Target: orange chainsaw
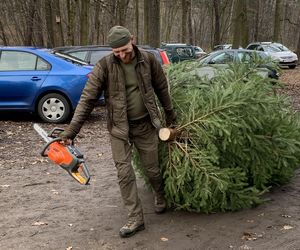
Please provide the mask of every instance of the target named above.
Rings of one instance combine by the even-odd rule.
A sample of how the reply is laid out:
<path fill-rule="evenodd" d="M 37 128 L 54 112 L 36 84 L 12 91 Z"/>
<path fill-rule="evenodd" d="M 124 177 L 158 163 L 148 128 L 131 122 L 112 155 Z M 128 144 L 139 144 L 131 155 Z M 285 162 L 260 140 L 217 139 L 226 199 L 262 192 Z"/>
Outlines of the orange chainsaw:
<path fill-rule="evenodd" d="M 60 142 L 62 141 L 59 134 L 65 130 L 59 128 L 55 128 L 48 134 L 37 124 L 32 125 L 36 131 L 46 142 L 46 144 L 41 152 L 42 157 L 47 157 L 53 162 L 61 167 L 65 170 L 77 181 L 81 184 L 87 185 L 90 179 L 90 175 L 87 167 L 85 163 L 83 154 L 80 153 L 78 149 L 73 146 L 75 145 L 64 145 Z"/>

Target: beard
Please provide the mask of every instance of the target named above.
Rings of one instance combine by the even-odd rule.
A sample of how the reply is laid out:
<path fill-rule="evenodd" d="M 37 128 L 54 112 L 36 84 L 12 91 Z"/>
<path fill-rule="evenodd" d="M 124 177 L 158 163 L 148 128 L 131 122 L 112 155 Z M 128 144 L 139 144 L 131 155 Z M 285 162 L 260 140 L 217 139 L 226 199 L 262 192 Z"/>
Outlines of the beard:
<path fill-rule="evenodd" d="M 132 60 L 135 56 L 135 54 L 133 50 L 130 52 L 126 53 L 125 57 L 121 58 L 120 56 L 119 58 L 124 64 L 128 64 L 132 62 Z"/>

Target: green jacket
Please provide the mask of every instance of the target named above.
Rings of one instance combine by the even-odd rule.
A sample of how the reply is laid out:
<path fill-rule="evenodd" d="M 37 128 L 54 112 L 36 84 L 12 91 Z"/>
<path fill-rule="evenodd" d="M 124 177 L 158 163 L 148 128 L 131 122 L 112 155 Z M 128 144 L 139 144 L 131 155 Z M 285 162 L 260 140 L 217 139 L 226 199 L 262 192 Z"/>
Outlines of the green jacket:
<path fill-rule="evenodd" d="M 77 106 L 72 120 L 70 124 L 60 137 L 73 139 L 79 132 L 83 124 L 93 109 L 103 90 L 105 98 L 108 114 L 107 128 L 112 135 L 121 139 L 128 140 L 129 124 L 128 126 L 125 81 L 124 74 L 118 58 L 114 57 L 113 53 L 99 60 L 90 75 Z M 170 124 L 175 120 L 176 116 L 173 110 L 169 90 L 169 86 L 161 65 L 150 52 L 143 51 L 134 46 L 135 53 L 137 57 L 136 71 L 139 82 L 139 88 L 141 92 L 144 103 L 149 113 L 153 126 L 158 129 L 161 125 L 160 118 L 160 113 L 156 102 L 155 95 L 156 95 L 164 110 L 166 118 L 166 122 Z"/>

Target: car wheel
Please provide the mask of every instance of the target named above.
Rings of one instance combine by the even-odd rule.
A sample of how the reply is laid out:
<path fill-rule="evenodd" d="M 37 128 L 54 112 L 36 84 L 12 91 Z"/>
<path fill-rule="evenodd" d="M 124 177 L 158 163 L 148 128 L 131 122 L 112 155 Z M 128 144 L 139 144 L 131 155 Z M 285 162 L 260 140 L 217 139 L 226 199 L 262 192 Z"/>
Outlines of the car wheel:
<path fill-rule="evenodd" d="M 70 105 L 65 97 L 60 94 L 54 93 L 50 93 L 41 98 L 39 102 L 38 103 L 38 114 L 41 119 L 47 122 L 52 123 L 60 123 L 64 122 L 69 118 L 71 111 Z"/>
<path fill-rule="evenodd" d="M 291 69 L 295 69 L 296 67 L 296 65 L 289 65 L 288 67 Z"/>

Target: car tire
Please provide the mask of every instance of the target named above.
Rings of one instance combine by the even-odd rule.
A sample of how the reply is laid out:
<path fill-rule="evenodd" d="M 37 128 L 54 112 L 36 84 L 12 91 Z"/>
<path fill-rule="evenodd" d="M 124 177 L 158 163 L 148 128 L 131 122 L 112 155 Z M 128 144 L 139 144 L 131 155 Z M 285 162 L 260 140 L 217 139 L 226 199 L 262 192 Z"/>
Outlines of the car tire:
<path fill-rule="evenodd" d="M 51 94 L 47 94 L 40 99 L 38 103 L 37 111 L 40 118 L 44 121 L 50 123 L 62 123 L 66 121 L 70 116 L 71 112 L 71 108 L 69 103 L 65 97 L 63 95 L 55 93 L 49 93 Z"/>
<path fill-rule="evenodd" d="M 289 65 L 289 67 L 288 65 L 289 69 L 295 69 L 296 67 L 296 65 Z"/>

